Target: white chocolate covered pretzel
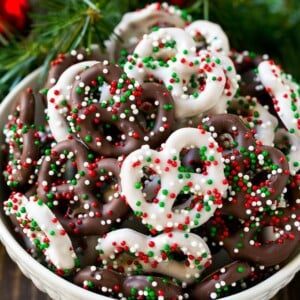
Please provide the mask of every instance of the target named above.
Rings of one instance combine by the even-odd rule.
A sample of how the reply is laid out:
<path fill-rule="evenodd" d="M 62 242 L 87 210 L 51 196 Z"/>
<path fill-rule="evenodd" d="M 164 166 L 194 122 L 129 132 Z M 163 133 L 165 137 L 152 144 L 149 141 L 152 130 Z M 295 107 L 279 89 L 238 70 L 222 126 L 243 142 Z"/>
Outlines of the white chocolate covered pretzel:
<path fill-rule="evenodd" d="M 204 240 L 200 236 L 191 233 L 187 234 L 180 231 L 173 231 L 169 233 L 163 233 L 154 237 L 148 236 L 131 229 L 124 228 L 109 232 L 104 238 L 100 239 L 96 249 L 99 251 L 99 257 L 102 263 L 105 268 L 110 267 L 114 269 L 122 268 L 126 274 L 134 274 L 139 271 L 149 272 L 153 272 L 169 276 L 177 279 L 185 283 L 190 283 L 200 276 L 201 272 L 210 265 L 211 257 L 210 251 Z M 184 257 L 180 262 L 175 259 L 176 254 L 181 255 Z"/>
<path fill-rule="evenodd" d="M 153 27 L 167 25 L 181 28 L 185 27 L 189 18 L 188 16 L 183 14 L 181 10 L 174 6 L 170 6 L 166 3 L 153 3 L 140 10 L 131 12 L 124 14 L 119 24 L 115 27 L 114 32 L 106 43 L 107 52 L 111 60 L 115 60 L 119 56 L 122 49 L 130 50 L 135 47 L 139 40 L 146 34 L 150 33 Z"/>
<path fill-rule="evenodd" d="M 273 101 L 274 107 L 278 115 L 286 127 L 289 132 L 296 135 L 300 138 L 300 88 L 298 84 L 293 80 L 292 76 L 283 72 L 282 69 L 271 60 L 261 62 L 258 66 L 258 74 L 260 79 L 266 90 L 271 96 Z"/>
<path fill-rule="evenodd" d="M 4 207 L 6 214 L 15 214 L 18 221 L 24 232 L 34 245 L 35 245 L 43 251 L 47 261 L 53 264 L 57 268 L 61 270 L 74 268 L 75 266 L 76 255 L 73 248 L 71 240 L 60 223 L 50 209 L 44 203 L 33 196 L 28 199 L 24 194 L 12 192 L 8 200 L 4 202 Z"/>
<path fill-rule="evenodd" d="M 223 54 L 228 55 L 230 51 L 229 41 L 227 36 L 221 27 L 217 24 L 210 21 L 204 20 L 198 20 L 193 22 L 185 28 L 185 31 L 189 33 L 194 39 L 198 48 L 203 46 L 209 50 L 215 51 Z"/>
<path fill-rule="evenodd" d="M 222 67 L 223 71 L 225 75 L 225 85 L 222 93 L 220 97 L 214 106 L 207 112 L 205 113 L 214 114 L 219 114 L 226 113 L 227 111 L 228 102 L 234 97 L 238 89 L 238 76 L 236 72 L 235 67 L 232 61 L 227 55 L 223 55 L 222 53 L 212 53 L 211 55 L 215 62 L 217 64 Z"/>
<path fill-rule="evenodd" d="M 124 195 L 127 201 L 137 216 L 141 218 L 143 223 L 156 230 L 161 231 L 165 228 L 176 228 L 186 230 L 199 226 L 207 221 L 213 214 L 215 210 L 221 203 L 221 198 L 227 187 L 225 179 L 221 154 L 218 150 L 218 146 L 209 133 L 203 130 L 194 128 L 183 128 L 172 133 L 166 142 L 162 151 L 158 152 L 146 146 L 131 153 L 124 161 L 120 172 L 122 189 Z M 202 169 L 198 172 L 187 170 L 181 163 L 180 159 L 181 151 L 185 149 L 195 147 L 199 148 L 199 156 L 203 163 Z M 150 202 L 146 200 L 143 190 L 143 178 L 148 170 L 160 177 L 160 185 L 157 190 L 157 196 Z M 185 205 L 177 205 L 176 200 L 179 195 L 185 197 Z"/>
<path fill-rule="evenodd" d="M 76 64 L 68 68 L 60 77 L 56 84 L 48 91 L 47 96 L 47 101 L 48 103 L 47 110 L 49 126 L 56 141 L 59 142 L 67 139 L 70 134 L 69 126 L 67 122 L 66 117 L 70 109 L 70 93 L 75 77 L 81 72 L 99 62 L 96 61 L 85 61 Z"/>
<path fill-rule="evenodd" d="M 129 56 L 127 62 L 124 66 L 125 71 L 129 77 L 136 78 L 139 83 L 148 80 L 157 80 L 163 83 L 167 87 L 174 99 L 175 105 L 175 115 L 178 119 L 195 116 L 209 110 L 218 102 L 223 95 L 225 91 L 226 78 L 222 66 L 218 63 L 220 60 L 215 53 L 204 50 L 197 54 L 196 49 L 196 45 L 192 38 L 183 30 L 179 28 L 163 28 L 144 36 L 135 49 L 133 55 Z"/>

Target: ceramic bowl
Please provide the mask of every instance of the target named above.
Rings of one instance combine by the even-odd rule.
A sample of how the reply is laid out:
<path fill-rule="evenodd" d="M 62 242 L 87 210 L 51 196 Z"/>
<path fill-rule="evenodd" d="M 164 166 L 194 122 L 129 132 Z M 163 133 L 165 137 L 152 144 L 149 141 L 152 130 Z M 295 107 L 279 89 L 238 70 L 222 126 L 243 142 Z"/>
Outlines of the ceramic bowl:
<path fill-rule="evenodd" d="M 93 293 L 71 283 L 53 273 L 38 262 L 25 251 L 15 238 L 4 213 L 1 207 L 0 212 L 0 239 L 5 247 L 7 252 L 12 259 L 18 266 L 25 276 L 31 279 L 38 289 L 46 293 L 53 299 L 70 300 L 109 300 L 110 298 Z M 272 298 L 278 291 L 287 285 L 292 280 L 294 276 L 300 269 L 300 253 L 292 259 L 281 269 L 272 276 L 253 287 L 229 297 L 221 298 L 225 300 L 263 300 Z M 0 105 L 0 127 L 2 128 L 7 121 L 7 117 L 13 104 L 18 94 L 28 86 L 35 88 L 41 72 L 39 69 L 28 75 L 12 92 L 10 92 Z M 5 200 L 6 194 L 2 192 L 0 194 L 1 203 Z M 4 137 L 1 129 L 0 139 L 2 145 L 4 142 Z M 3 192 L 1 185 L 4 186 L 3 179 L 0 183 L 0 187 Z"/>

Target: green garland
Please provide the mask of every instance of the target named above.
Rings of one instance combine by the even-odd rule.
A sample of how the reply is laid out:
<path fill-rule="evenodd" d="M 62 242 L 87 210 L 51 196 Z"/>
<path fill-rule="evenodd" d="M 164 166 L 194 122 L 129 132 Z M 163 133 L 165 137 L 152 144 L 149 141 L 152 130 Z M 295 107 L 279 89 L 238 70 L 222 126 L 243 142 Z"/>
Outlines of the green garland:
<path fill-rule="evenodd" d="M 119 6 L 119 1 L 115 0 L 108 1 L 80 0 L 53 0 L 49 1 L 37 1 L 38 11 L 31 15 L 32 24 L 29 35 L 25 37 L 14 37 L 10 42 L 0 53 L 0 96 L 4 96 L 17 83 L 32 70 L 41 65 L 48 65 L 51 60 L 56 57 L 58 53 L 66 53 L 73 49 L 81 47 L 89 47 L 92 43 L 103 44 L 103 42 L 111 33 L 116 23 L 120 20 L 121 16 L 129 7 L 129 1 L 124 1 L 123 10 Z"/>
<path fill-rule="evenodd" d="M 101 45 L 110 35 L 124 13 L 144 6 L 153 1 L 125 0 L 53 0 L 49 1 L 37 1 L 38 11 L 31 15 L 32 23 L 28 37 L 14 37 L 10 42 L 0 48 L 0 100 L 29 72 L 41 65 L 45 65 L 44 72 L 52 59 L 56 57 L 58 53 L 65 53 L 80 47 L 88 48 L 93 43 Z M 245 49 L 261 53 L 269 53 L 271 57 L 279 61 L 287 71 L 291 73 L 298 79 L 300 78 L 300 67 L 298 55 L 298 49 L 300 49 L 300 1 L 296 0 L 210 0 L 187 1 L 187 11 L 196 18 L 201 19 L 205 18 L 220 24 L 229 36 L 232 48 L 239 50 Z"/>

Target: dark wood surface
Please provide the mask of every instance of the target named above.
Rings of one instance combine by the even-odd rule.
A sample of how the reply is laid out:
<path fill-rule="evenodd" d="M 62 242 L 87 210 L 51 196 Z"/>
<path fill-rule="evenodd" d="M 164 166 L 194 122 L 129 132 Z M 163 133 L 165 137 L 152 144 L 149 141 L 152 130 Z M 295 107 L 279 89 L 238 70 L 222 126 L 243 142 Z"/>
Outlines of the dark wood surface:
<path fill-rule="evenodd" d="M 3 246 L 0 243 L 0 300 L 50 300 L 50 298 L 45 294 L 41 292 L 33 285 L 31 281 L 24 276 L 20 271 L 16 265 L 8 256 Z M 300 274 L 297 274 L 293 281 L 289 285 L 289 286 L 278 293 L 272 300 L 300 300 Z"/>

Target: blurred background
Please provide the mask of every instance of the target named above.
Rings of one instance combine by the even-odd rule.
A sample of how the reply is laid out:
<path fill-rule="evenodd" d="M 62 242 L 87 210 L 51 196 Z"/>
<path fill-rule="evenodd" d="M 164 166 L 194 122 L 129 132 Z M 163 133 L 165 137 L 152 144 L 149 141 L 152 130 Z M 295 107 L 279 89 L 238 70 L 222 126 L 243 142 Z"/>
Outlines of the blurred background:
<path fill-rule="evenodd" d="M 137 0 L 53 0 L 49 1 L 29 0 L 0 0 L 0 97 L 4 97 L 9 90 L 30 71 L 40 65 L 51 60 L 60 52 L 68 52 L 76 46 L 88 46 L 91 42 L 102 43 L 110 34 L 115 26 L 120 20 L 124 12 L 142 7 L 153 1 Z M 238 51 L 247 50 L 262 54 L 268 53 L 275 60 L 282 65 L 285 71 L 291 74 L 300 82 L 299 54 L 300 44 L 300 0 L 170 0 L 169 3 L 185 9 L 196 19 L 201 19 L 205 18 L 220 24 L 229 36 L 231 47 Z"/>

